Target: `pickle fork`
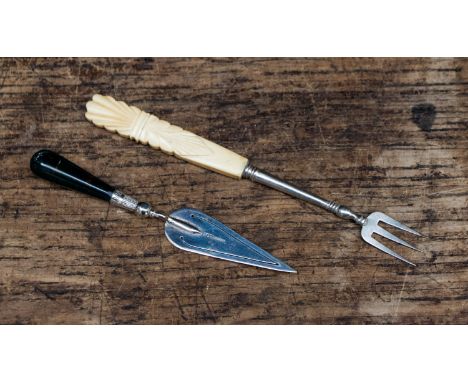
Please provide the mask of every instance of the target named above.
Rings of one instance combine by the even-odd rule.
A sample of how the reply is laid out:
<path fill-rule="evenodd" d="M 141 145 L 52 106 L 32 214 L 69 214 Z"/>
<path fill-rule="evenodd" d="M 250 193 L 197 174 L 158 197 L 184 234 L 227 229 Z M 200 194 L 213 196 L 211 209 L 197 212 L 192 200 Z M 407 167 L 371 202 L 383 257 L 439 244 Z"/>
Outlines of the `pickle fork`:
<path fill-rule="evenodd" d="M 133 106 L 129 106 L 108 96 L 94 95 L 93 99 L 86 104 L 87 109 L 86 118 L 96 125 L 143 144 L 147 144 L 166 153 L 224 175 L 239 179 L 247 179 L 273 188 L 294 197 L 316 205 L 342 218 L 351 220 L 361 226 L 361 236 L 364 241 L 376 248 L 412 266 L 416 265 L 377 240 L 374 236 L 377 235 L 414 250 L 421 250 L 394 235 L 378 224 L 382 222 L 399 229 L 418 236 L 422 234 L 381 212 L 374 212 L 366 217 L 355 213 L 348 208 L 333 201 L 329 201 L 311 193 L 306 192 L 257 168 L 250 164 L 248 159 L 188 131 L 164 121 Z"/>

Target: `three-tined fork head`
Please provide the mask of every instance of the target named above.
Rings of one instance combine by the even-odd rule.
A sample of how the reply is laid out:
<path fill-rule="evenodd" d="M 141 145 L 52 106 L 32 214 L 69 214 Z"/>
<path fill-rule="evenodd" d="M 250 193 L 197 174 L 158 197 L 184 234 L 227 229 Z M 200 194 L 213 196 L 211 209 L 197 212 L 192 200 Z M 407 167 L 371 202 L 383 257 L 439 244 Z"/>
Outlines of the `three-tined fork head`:
<path fill-rule="evenodd" d="M 372 212 L 365 220 L 362 226 L 361 235 L 363 240 L 380 250 L 412 266 L 415 266 L 415 264 L 406 259 L 372 237 L 374 233 L 388 239 L 417 251 L 421 251 L 421 250 L 394 235 L 377 224 L 381 221 L 387 224 L 410 233 L 419 236 L 423 235 L 383 213 L 379 212 Z"/>

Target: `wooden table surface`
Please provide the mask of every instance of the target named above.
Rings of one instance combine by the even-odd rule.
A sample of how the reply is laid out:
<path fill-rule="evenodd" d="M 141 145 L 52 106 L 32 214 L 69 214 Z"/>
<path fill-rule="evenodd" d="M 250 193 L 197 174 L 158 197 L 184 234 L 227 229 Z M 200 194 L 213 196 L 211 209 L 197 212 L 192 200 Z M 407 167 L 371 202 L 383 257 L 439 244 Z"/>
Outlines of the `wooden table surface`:
<path fill-rule="evenodd" d="M 0 322 L 28 324 L 76 323 L 83 324 L 219 324 L 303 324 L 468 323 L 468 154 L 468 60 L 461 59 L 1 59 L 0 64 Z M 358 227 L 317 208 L 246 180 L 238 181 L 212 173 L 95 127 L 84 118 L 85 104 L 95 93 L 112 95 L 249 157 L 255 165 L 307 189 L 352 207 L 363 214 L 381 210 L 421 231 L 427 237 L 415 240 L 425 252 L 400 251 L 418 265 L 412 269 L 362 242 Z M 183 205 L 198 208 L 219 219 L 298 270 L 298 274 L 283 274 L 181 252 L 167 243 L 160 222 L 142 219 L 97 200 L 62 188 L 35 177 L 28 168 L 31 155 L 40 148 L 52 148 L 107 181 L 166 213 Z"/>

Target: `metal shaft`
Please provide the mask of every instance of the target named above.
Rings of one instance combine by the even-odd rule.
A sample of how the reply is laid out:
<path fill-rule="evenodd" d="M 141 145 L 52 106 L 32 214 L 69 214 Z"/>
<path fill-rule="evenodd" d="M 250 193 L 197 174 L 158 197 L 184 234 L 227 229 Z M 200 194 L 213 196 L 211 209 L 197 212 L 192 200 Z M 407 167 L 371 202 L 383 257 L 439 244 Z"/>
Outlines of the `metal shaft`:
<path fill-rule="evenodd" d="M 352 220 L 361 225 L 362 225 L 366 222 L 366 218 L 354 213 L 350 209 L 335 202 L 329 201 L 311 193 L 308 193 L 272 175 L 258 169 L 252 165 L 248 164 L 243 173 L 242 177 L 270 187 L 294 197 L 316 205 L 333 213 L 339 217 Z"/>
<path fill-rule="evenodd" d="M 112 204 L 119 207 L 133 212 L 140 216 L 154 218 L 158 219 L 164 222 L 168 222 L 188 231 L 192 233 L 201 233 L 196 228 L 186 223 L 174 218 L 155 211 L 151 207 L 148 203 L 144 202 L 139 202 L 135 199 L 129 196 L 118 190 L 116 190 L 112 195 L 110 202 Z"/>

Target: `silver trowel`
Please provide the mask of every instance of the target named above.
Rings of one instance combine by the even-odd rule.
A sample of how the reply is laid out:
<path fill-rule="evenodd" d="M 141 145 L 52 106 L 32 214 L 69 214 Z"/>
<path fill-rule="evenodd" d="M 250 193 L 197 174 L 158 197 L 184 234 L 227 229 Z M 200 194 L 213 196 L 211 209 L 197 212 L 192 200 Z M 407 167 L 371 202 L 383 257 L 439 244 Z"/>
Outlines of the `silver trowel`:
<path fill-rule="evenodd" d="M 107 201 L 114 205 L 136 213 L 140 216 L 159 219 L 165 223 L 165 234 L 169 241 L 175 246 L 183 250 L 230 261 L 259 267 L 277 271 L 292 272 L 296 271 L 270 254 L 232 230 L 219 221 L 198 210 L 190 208 L 182 208 L 173 212 L 168 216 L 153 210 L 148 203 L 140 202 L 109 185 L 58 154 L 49 150 L 40 150 L 32 156 L 30 164 L 32 171 L 38 176 L 66 187 Z"/>

